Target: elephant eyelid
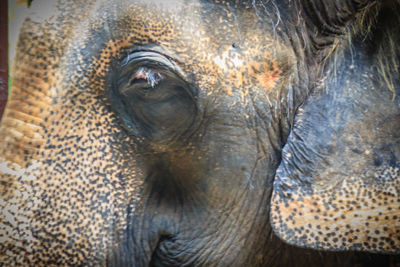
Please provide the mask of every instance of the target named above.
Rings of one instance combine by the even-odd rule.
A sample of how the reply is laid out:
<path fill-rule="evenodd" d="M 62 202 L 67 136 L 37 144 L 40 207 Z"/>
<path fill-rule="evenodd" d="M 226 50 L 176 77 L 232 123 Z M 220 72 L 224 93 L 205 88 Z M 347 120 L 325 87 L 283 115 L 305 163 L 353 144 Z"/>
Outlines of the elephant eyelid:
<path fill-rule="evenodd" d="M 129 65 L 134 64 L 139 64 L 143 66 L 148 64 L 156 69 L 173 71 L 176 74 L 182 79 L 187 81 L 187 75 L 180 67 L 173 58 L 159 52 L 151 50 L 133 50 L 135 51 L 128 52 L 127 56 L 123 59 L 122 59 L 120 67 L 122 69 Z"/>

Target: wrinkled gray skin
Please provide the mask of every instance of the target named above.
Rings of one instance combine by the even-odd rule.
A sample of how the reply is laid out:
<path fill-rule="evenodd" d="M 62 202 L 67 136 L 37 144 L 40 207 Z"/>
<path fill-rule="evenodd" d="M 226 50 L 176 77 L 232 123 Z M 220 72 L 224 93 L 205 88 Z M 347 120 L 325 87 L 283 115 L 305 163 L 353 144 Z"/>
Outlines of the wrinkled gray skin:
<path fill-rule="evenodd" d="M 400 5 L 399 1 L 335 0 L 206 1 L 61 1 L 52 5 L 45 1 L 34 0 L 32 14 L 22 28 L 17 53 L 12 94 L 0 127 L 1 205 L 4 216 L 0 218 L 0 261 L 6 266 L 22 265 L 39 266 L 63 265 L 78 266 L 396 266 L 400 263 L 400 219 L 397 215 L 400 205 L 400 87 L 399 75 Z"/>

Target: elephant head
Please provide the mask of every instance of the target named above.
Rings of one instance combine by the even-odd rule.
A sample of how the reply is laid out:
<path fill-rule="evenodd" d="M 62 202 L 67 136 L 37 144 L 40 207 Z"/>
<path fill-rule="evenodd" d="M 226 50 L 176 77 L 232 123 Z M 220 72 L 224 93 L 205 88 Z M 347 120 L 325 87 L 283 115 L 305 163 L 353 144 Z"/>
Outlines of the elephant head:
<path fill-rule="evenodd" d="M 334 0 L 205 1 L 201 0 L 48 1 L 35 0 L 20 33 L 11 95 L 0 128 L 0 175 L 1 179 L 0 260 L 6 265 L 153 266 L 250 266 L 339 265 L 353 263 L 356 257 L 380 258 L 386 262 L 399 260 L 374 254 L 400 254 L 400 82 L 399 77 L 400 1 Z"/>

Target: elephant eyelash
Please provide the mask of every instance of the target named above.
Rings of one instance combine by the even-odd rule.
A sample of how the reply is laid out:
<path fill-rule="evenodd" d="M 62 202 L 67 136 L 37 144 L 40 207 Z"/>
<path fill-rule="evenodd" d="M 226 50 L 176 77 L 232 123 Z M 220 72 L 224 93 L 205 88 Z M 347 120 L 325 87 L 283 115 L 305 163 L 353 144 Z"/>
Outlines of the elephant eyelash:
<path fill-rule="evenodd" d="M 153 88 L 157 85 L 158 85 L 160 81 L 164 79 L 163 75 L 160 74 L 162 73 L 157 72 L 145 67 L 140 67 L 133 75 L 131 79 L 130 78 L 130 83 L 131 85 L 138 81 L 142 80 L 146 80 L 148 84 L 149 85 Z"/>

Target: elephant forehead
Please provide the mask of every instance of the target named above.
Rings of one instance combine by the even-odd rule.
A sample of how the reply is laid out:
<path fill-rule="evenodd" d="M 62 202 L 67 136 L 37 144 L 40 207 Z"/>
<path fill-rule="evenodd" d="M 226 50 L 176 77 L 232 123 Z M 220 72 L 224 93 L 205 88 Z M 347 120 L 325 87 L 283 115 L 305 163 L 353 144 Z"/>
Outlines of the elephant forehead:
<path fill-rule="evenodd" d="M 132 1 L 120 4 L 110 3 L 91 13 L 87 25 L 78 31 L 76 41 L 71 44 L 70 56 L 66 57 L 70 66 L 80 66 L 71 82 L 84 79 L 81 69 L 92 71 L 87 76 L 91 85 L 94 80 L 107 76 L 112 66 L 111 62 L 129 57 L 129 52 L 137 50 L 154 50 L 166 55 L 177 63 L 199 85 L 199 89 L 214 90 L 220 88 L 230 96 L 234 88 L 255 87 L 270 90 L 276 87 L 279 81 L 287 72 L 293 57 L 277 36 L 272 37 L 271 30 L 268 23 L 259 23 L 260 19 L 256 14 L 253 6 L 242 3 L 240 7 L 234 8 L 225 5 L 212 3 L 201 3 L 197 1 L 184 2 L 176 1 L 169 3 L 157 1 Z M 76 64 L 76 59 L 81 60 L 83 64 Z M 104 20 L 99 20 L 103 15 L 109 18 Z"/>

